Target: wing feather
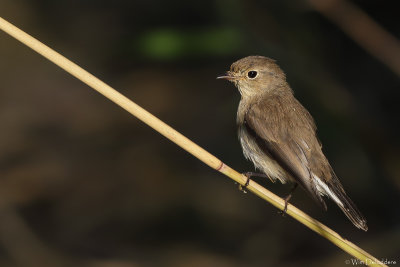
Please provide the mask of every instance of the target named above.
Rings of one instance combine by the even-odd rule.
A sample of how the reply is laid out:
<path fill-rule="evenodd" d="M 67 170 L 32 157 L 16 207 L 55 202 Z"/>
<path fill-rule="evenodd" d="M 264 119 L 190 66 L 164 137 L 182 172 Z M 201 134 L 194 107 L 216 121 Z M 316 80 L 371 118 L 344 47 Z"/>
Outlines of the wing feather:
<path fill-rule="evenodd" d="M 326 210 L 326 205 L 317 189 L 313 179 L 313 174 L 321 177 L 330 178 L 330 166 L 322 152 L 321 147 L 315 135 L 316 128 L 311 116 L 299 102 L 294 97 L 290 100 L 280 95 L 275 96 L 269 96 L 249 107 L 245 115 L 244 122 L 248 132 L 255 138 L 258 145 L 269 155 L 280 164 L 283 169 L 297 182 Z M 320 165 L 322 160 L 322 168 L 315 163 L 319 160 Z"/>

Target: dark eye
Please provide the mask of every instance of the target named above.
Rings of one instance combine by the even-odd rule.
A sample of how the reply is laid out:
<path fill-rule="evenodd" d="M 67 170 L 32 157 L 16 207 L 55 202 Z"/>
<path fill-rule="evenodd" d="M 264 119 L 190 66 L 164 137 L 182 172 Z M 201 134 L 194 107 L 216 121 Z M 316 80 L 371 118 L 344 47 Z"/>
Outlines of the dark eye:
<path fill-rule="evenodd" d="M 251 79 L 255 78 L 257 75 L 258 74 L 257 71 L 249 71 L 247 74 L 247 76 Z"/>

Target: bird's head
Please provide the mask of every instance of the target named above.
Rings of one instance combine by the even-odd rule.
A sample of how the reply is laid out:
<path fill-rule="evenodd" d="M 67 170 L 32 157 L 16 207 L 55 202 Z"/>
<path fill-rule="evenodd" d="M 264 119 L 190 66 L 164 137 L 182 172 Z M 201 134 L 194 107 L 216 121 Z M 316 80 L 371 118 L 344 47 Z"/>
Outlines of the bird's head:
<path fill-rule="evenodd" d="M 217 79 L 225 79 L 233 82 L 241 94 L 243 98 L 261 94 L 266 91 L 274 90 L 280 87 L 280 85 L 286 84 L 286 79 L 284 73 L 275 62 L 275 61 L 269 58 L 261 56 L 248 56 L 237 61 L 232 64 L 229 71 L 225 75 L 217 77 Z"/>

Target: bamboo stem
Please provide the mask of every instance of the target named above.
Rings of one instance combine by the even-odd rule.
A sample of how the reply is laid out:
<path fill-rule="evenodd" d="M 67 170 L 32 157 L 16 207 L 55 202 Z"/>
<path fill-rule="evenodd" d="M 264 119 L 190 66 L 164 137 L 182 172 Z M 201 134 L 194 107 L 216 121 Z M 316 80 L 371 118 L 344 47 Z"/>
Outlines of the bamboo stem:
<path fill-rule="evenodd" d="M 193 142 L 159 119 L 124 96 L 108 85 L 63 56 L 0 17 L 0 28 L 7 33 L 63 69 L 75 77 L 88 85 L 130 113 L 203 162 L 212 168 L 224 174 L 240 184 L 244 185 L 247 179 L 245 176 L 232 169 L 217 158 Z M 370 263 L 375 263 L 380 266 L 386 266 L 379 261 L 374 257 L 354 244 L 344 239 L 332 230 L 295 207 L 289 203 L 287 210 L 287 214 L 333 243 L 354 257 L 362 261 Z M 279 209 L 283 210 L 284 206 L 284 200 L 253 181 L 250 181 L 247 189 L 263 199 L 267 201 Z"/>

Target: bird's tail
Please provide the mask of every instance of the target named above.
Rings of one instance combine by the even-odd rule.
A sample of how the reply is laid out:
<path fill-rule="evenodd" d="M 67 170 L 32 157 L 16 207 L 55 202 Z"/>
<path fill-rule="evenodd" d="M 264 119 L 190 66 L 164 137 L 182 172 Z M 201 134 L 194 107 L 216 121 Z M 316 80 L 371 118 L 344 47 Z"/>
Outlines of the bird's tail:
<path fill-rule="evenodd" d="M 368 231 L 367 223 L 365 218 L 358 209 L 351 199 L 347 195 L 344 190 L 339 180 L 333 172 L 332 178 L 329 182 L 325 183 L 318 176 L 313 176 L 316 181 L 317 185 L 317 189 L 323 194 L 329 196 L 339 207 L 349 219 L 356 227 L 365 231 Z"/>

